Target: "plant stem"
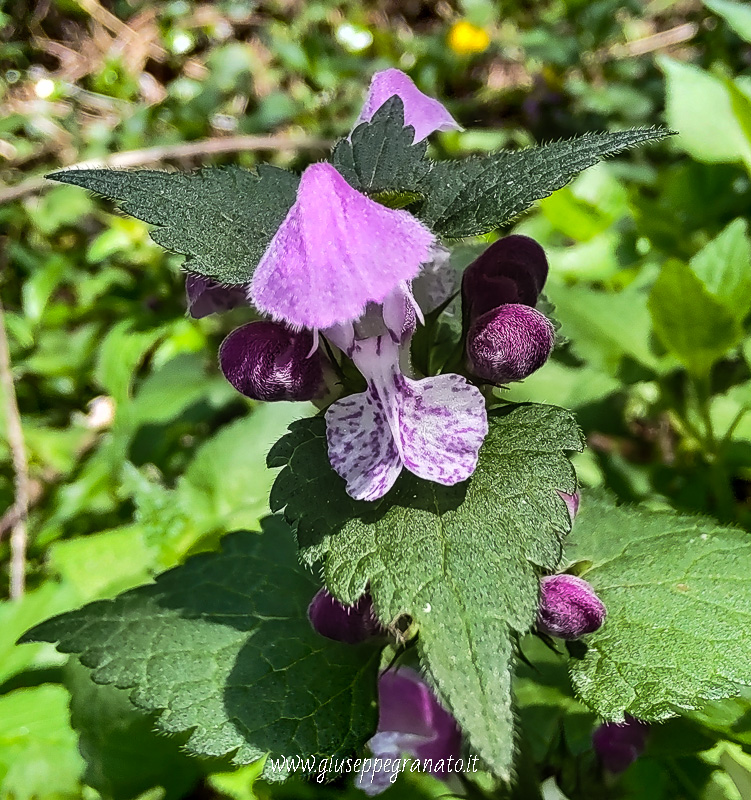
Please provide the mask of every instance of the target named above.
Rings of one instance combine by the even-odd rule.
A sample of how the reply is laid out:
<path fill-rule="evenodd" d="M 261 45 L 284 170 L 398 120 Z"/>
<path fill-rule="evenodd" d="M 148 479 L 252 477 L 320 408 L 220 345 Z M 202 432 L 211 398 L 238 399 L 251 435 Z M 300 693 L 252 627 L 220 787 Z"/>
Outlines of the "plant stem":
<path fill-rule="evenodd" d="M 7 436 L 12 456 L 15 479 L 15 497 L 14 508 L 17 515 L 11 528 L 10 547 L 10 599 L 17 599 L 23 596 L 25 589 L 26 557 L 27 543 L 27 519 L 29 503 L 29 486 L 28 465 L 21 420 L 17 402 L 11 366 L 3 305 L 0 299 L 0 383 L 4 400 L 4 412 L 6 420 Z"/>

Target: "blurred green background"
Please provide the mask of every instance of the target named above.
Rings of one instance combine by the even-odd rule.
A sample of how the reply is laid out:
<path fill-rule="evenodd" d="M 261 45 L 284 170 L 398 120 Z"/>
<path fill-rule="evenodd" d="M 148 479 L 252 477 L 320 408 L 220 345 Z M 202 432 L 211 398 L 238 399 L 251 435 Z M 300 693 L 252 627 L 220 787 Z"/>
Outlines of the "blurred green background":
<path fill-rule="evenodd" d="M 343 796 L 344 788 L 253 786 L 254 767 L 235 772 L 182 755 L 178 741 L 151 733 L 151 721 L 132 712 L 122 691 L 99 689 L 47 646 L 13 646 L 18 635 L 37 621 L 91 599 L 108 597 L 215 545 L 228 529 L 253 526 L 265 514 L 272 475 L 264 454 L 292 420 L 313 410 L 304 404 L 249 404 L 225 383 L 215 363 L 220 339 L 251 313 L 247 309 L 197 321 L 186 318 L 181 257 L 166 253 L 149 240 L 147 225 L 125 218 L 77 188 L 47 185 L 40 176 L 56 168 L 95 159 L 114 165 L 190 167 L 200 164 L 271 162 L 294 170 L 325 156 L 331 143 L 354 123 L 371 73 L 394 65 L 407 71 L 424 91 L 443 100 L 466 130 L 434 136 L 434 156 L 449 157 L 629 126 L 667 124 L 681 135 L 593 168 L 509 228 L 536 237 L 547 249 L 552 270 L 547 290 L 566 341 L 546 367 L 504 395 L 574 407 L 590 446 L 575 462 L 584 486 L 607 486 L 623 499 L 706 514 L 749 528 L 751 521 L 751 254 L 746 218 L 751 206 L 751 8 L 747 3 L 683 1 L 546 0 L 537 3 L 443 0 L 224 2 L 99 2 L 95 0 L 5 1 L 0 16 L 0 292 L 28 462 L 29 508 L 24 597 L 0 602 L 0 798 L 221 798 Z M 657 750 L 612 787 L 613 797 L 751 799 L 749 700 L 704 719 L 712 734 L 680 770 Z M 6 434 L 7 414 L 0 414 L 0 512 L 0 592 L 7 597 L 10 532 L 15 519 L 14 470 Z M 446 789 L 425 777 L 415 784 L 403 779 L 387 796 L 429 797 Z M 520 705 L 536 706 L 535 692 L 520 686 Z M 534 766 L 544 776 L 550 753 L 542 747 Z M 588 737 L 566 763 L 588 758 Z M 571 798 L 590 796 L 569 781 Z"/>

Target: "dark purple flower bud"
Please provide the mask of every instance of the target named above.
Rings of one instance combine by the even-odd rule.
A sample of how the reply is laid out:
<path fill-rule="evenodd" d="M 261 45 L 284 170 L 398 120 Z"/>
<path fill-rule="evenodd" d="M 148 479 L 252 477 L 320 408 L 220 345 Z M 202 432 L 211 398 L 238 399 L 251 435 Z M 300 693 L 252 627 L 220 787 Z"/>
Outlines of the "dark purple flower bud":
<path fill-rule="evenodd" d="M 548 275 L 548 263 L 542 247 L 531 238 L 519 235 L 512 235 L 499 240 L 491 245 L 473 262 L 465 270 L 462 281 L 462 294 L 465 319 L 471 322 L 487 312 L 504 304 L 521 304 L 534 307 Z"/>
<path fill-rule="evenodd" d="M 592 739 L 595 751 L 603 766 L 612 773 L 620 773 L 629 767 L 644 751 L 649 730 L 649 726 L 646 722 L 627 716 L 624 723 L 616 723 L 610 722 L 602 724 L 594 731 Z"/>
<path fill-rule="evenodd" d="M 551 636 L 563 639 L 572 640 L 594 632 L 603 625 L 606 615 L 605 606 L 588 583 L 579 577 L 565 574 L 542 577 L 540 585 L 540 603 L 538 611 L 537 624 L 538 630 Z"/>
<path fill-rule="evenodd" d="M 186 279 L 186 293 L 188 304 L 188 312 L 194 319 L 199 319 L 214 313 L 220 313 L 230 310 L 235 307 L 248 304 L 245 287 L 239 286 L 224 286 L 210 279 L 200 276 L 188 275 Z"/>
<path fill-rule="evenodd" d="M 379 721 L 376 734 L 369 740 L 368 747 L 376 759 L 399 759 L 405 754 L 417 759 L 432 759 L 433 775 L 446 780 L 452 772 L 462 771 L 461 754 L 462 739 L 460 731 L 453 717 L 440 703 L 432 691 L 416 672 L 406 667 L 383 672 L 379 680 Z M 371 764 L 369 771 L 366 764 L 359 776 L 357 785 L 369 795 L 374 795 L 384 791 L 395 778 L 394 772 L 384 769 L 376 770 L 375 764 Z"/>
<path fill-rule="evenodd" d="M 268 321 L 257 321 L 245 325 L 231 332 L 222 343 L 219 353 L 220 366 L 226 378 L 239 392 L 252 399 L 267 401 L 286 400 L 310 400 L 318 394 L 323 384 L 322 358 L 318 350 L 311 353 L 313 346 L 313 335 L 308 331 L 296 332 L 279 323 Z"/>
<path fill-rule="evenodd" d="M 356 644 L 373 637 L 383 635 L 383 630 L 374 614 L 371 596 L 366 593 L 353 606 L 346 606 L 334 598 L 326 589 L 322 588 L 314 597 L 308 608 L 308 617 L 315 631 L 328 638 L 350 644 Z"/>
<path fill-rule="evenodd" d="M 557 490 L 558 494 L 565 503 L 567 507 L 572 523 L 574 522 L 580 506 L 580 492 L 575 492 L 574 494 L 570 494 Z"/>
<path fill-rule="evenodd" d="M 555 330 L 551 322 L 542 314 L 533 308 L 522 304 L 506 304 L 487 312 L 473 322 L 467 334 L 466 351 L 470 371 L 480 379 L 499 385 L 526 378 L 545 363 L 551 353 L 555 339 Z"/>

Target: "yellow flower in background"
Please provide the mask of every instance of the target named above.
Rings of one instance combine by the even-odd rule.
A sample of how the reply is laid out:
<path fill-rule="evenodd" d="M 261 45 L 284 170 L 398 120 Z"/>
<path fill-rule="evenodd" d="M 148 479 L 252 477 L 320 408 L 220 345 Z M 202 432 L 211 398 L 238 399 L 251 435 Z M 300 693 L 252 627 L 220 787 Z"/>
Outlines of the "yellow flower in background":
<path fill-rule="evenodd" d="M 452 27 L 448 35 L 448 45 L 454 52 L 460 55 L 466 55 L 484 52 L 490 46 L 490 38 L 487 32 L 482 28 L 476 26 L 465 20 L 462 20 L 455 23 Z"/>

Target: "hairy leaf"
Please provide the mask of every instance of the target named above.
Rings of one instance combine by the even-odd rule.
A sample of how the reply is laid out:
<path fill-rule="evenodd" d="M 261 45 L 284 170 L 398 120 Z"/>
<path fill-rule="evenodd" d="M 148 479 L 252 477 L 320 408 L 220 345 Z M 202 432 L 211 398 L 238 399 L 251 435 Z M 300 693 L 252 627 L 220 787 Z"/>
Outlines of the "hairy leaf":
<path fill-rule="evenodd" d="M 607 133 L 592 134 L 518 151 L 504 151 L 491 155 L 470 157 L 461 161 L 437 161 L 422 185 L 426 200 L 415 213 L 433 230 L 444 237 L 461 238 L 487 233 L 526 210 L 536 201 L 565 186 L 576 174 L 594 165 L 601 159 L 646 142 L 659 140 L 671 134 L 668 130 L 655 128 L 646 128 Z"/>
<path fill-rule="evenodd" d="M 206 168 L 190 173 L 147 170 L 71 169 L 49 174 L 49 179 L 82 187 L 119 202 L 124 212 L 158 227 L 150 235 L 159 245 L 187 256 L 185 269 L 227 284 L 244 284 L 249 282 L 255 268 L 295 199 L 299 179 L 296 175 L 268 165 L 260 165 L 256 173 L 238 167 Z"/>
<path fill-rule="evenodd" d="M 565 547 L 568 559 L 592 563 L 581 574 L 594 588 L 609 611 L 604 627 L 584 640 L 587 652 L 570 662 L 574 685 L 582 700 L 606 719 L 621 720 L 626 713 L 648 721 L 670 716 L 676 708 L 697 708 L 703 700 L 737 695 L 739 684 L 751 684 L 751 642 L 746 634 L 751 620 L 751 541 L 745 531 L 721 526 L 709 519 L 616 506 L 606 498 L 588 495 Z"/>
<path fill-rule="evenodd" d="M 579 429 L 568 412 L 552 406 L 529 405 L 505 408 L 490 414 L 490 432 L 481 451 L 478 468 L 470 481 L 448 488 L 404 473 L 386 497 L 374 503 L 353 501 L 345 494 L 343 481 L 331 471 L 327 456 L 324 421 L 321 417 L 292 424 L 290 433 L 269 453 L 270 465 L 286 465 L 272 489 L 271 504 L 295 524 L 303 559 L 310 564 L 323 558 L 326 586 L 343 601 L 354 602 L 369 582 L 378 615 L 386 624 L 406 613 L 418 624 L 421 655 L 439 691 L 480 754 L 499 775 L 509 775 L 514 741 L 510 683 L 514 631 L 526 631 L 536 619 L 539 569 L 553 569 L 560 559 L 562 538 L 569 528 L 568 513 L 555 489 L 573 492 L 576 478 L 564 451 L 581 448 Z"/>
<path fill-rule="evenodd" d="M 378 200 L 391 200 L 405 196 L 404 201 L 385 203 L 393 207 L 400 207 L 420 198 L 420 182 L 430 169 L 430 163 L 425 157 L 428 142 L 424 140 L 413 145 L 414 127 L 404 125 L 404 107 L 401 98 L 394 96 L 381 106 L 370 121 L 357 126 L 349 138 L 340 140 L 333 150 L 331 162 L 350 184 L 354 188 L 369 194 L 383 194 Z"/>
<path fill-rule="evenodd" d="M 78 654 L 96 682 L 132 689 L 131 701 L 142 710 L 160 712 L 156 724 L 166 732 L 190 732 L 185 747 L 194 753 L 210 756 L 232 755 L 234 763 L 249 763 L 269 752 L 276 756 L 347 756 L 373 733 L 376 722 L 375 698 L 378 650 L 368 645 L 348 646 L 321 637 L 311 629 L 305 610 L 318 585 L 298 564 L 290 531 L 281 520 L 270 518 L 263 536 L 241 531 L 225 538 L 223 552 L 200 555 L 160 576 L 155 583 L 125 593 L 114 600 L 96 602 L 43 623 L 26 634 L 23 641 L 59 641 L 59 650 Z"/>

